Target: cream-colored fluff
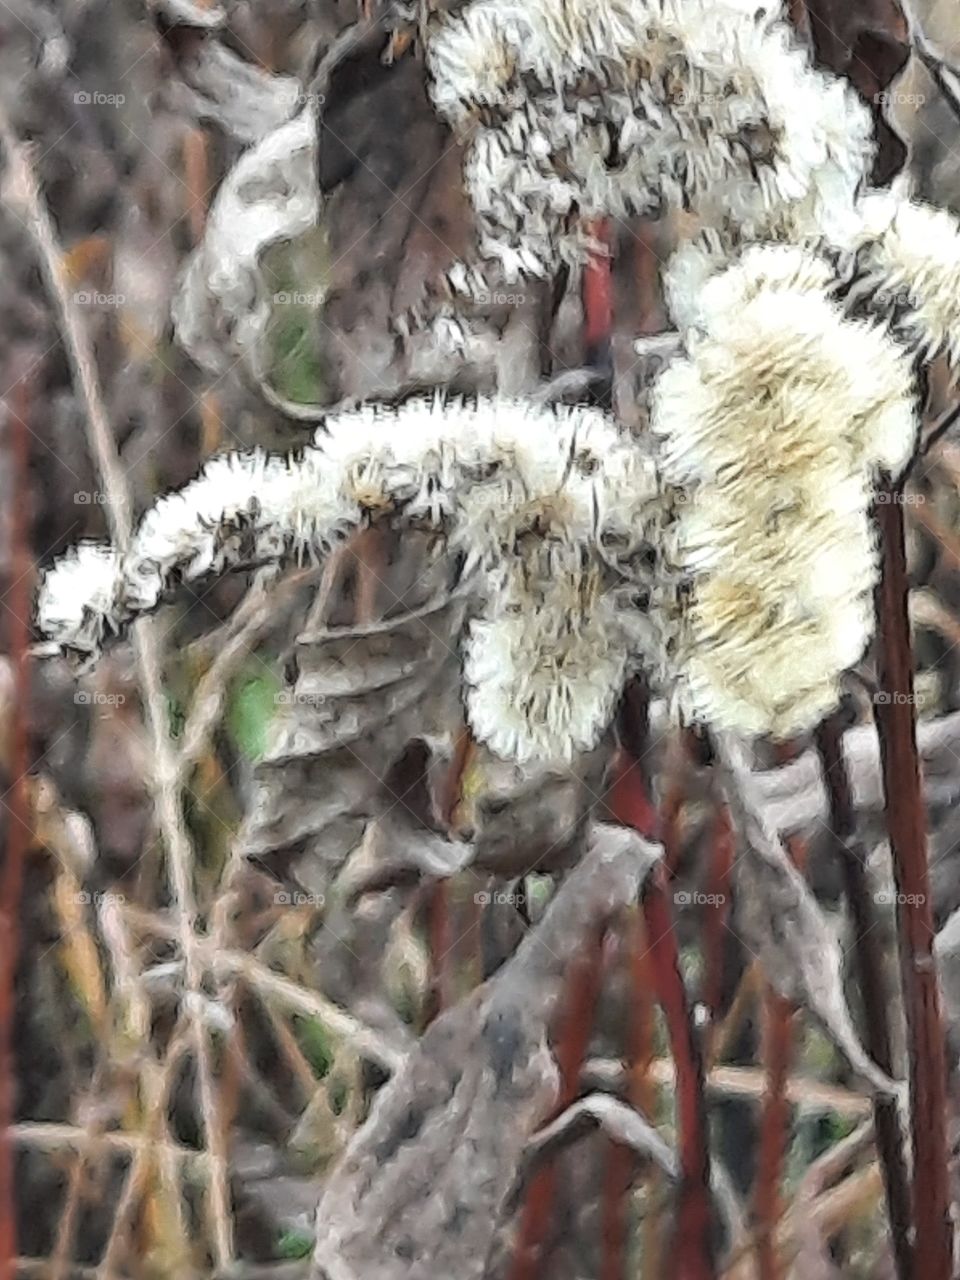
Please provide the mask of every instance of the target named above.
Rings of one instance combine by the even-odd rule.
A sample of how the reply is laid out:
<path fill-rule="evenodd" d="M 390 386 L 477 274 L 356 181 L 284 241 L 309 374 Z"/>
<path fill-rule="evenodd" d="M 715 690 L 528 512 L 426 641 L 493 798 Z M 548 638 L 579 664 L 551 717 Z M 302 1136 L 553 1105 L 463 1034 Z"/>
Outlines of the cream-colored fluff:
<path fill-rule="evenodd" d="M 863 221 L 858 242 L 864 254 L 868 285 L 902 309 L 920 350 L 928 358 L 943 350 L 955 365 L 960 359 L 960 223 L 951 212 L 910 199 L 901 190 L 869 192 L 860 202 L 859 209 Z"/>
<path fill-rule="evenodd" d="M 877 563 L 868 512 L 876 470 L 902 468 L 917 436 L 909 353 L 896 348 L 884 328 L 848 319 L 822 289 L 827 279 L 818 268 L 780 250 L 754 249 L 703 289 L 699 307 L 700 328 L 688 334 L 688 354 L 663 372 L 654 391 L 653 430 L 660 439 L 663 482 L 675 489 L 675 518 L 664 542 L 660 600 L 669 675 L 685 712 L 720 729 L 788 737 L 811 728 L 837 704 L 840 675 L 858 660 L 869 641 Z"/>
<path fill-rule="evenodd" d="M 433 103 L 466 140 L 465 183 L 478 217 L 481 256 L 496 263 L 508 280 L 552 273 L 559 258 L 579 262 L 587 248 L 583 219 L 651 212 L 663 202 L 690 207 L 707 223 L 734 226 L 745 236 L 773 235 L 789 229 L 847 235 L 858 187 L 869 168 L 872 150 L 869 115 L 845 82 L 815 69 L 776 8 L 717 0 L 478 0 L 439 21 L 427 45 Z"/>
<path fill-rule="evenodd" d="M 596 565 L 579 566 L 575 561 L 536 575 L 538 585 L 532 589 L 528 565 L 517 565 L 489 608 L 472 622 L 463 652 L 468 716 L 475 733 L 500 755 L 523 762 L 550 759 L 569 763 L 577 753 L 593 747 L 610 721 L 625 678 L 629 661 L 628 642 L 614 595 L 604 591 L 602 573 Z"/>
<path fill-rule="evenodd" d="M 468 401 L 438 398 L 410 401 L 398 408 L 370 406 L 330 417 L 309 448 L 296 455 L 228 454 L 212 459 L 198 478 L 177 492 L 162 497 L 145 515 L 125 556 L 98 544 L 86 544 L 56 562 L 44 576 L 37 611 L 38 628 L 63 647 L 94 655 L 107 634 L 154 607 L 176 583 L 237 566 L 320 554 L 365 518 L 433 525 L 463 557 L 465 577 L 474 579 L 475 619 L 466 647 L 468 706 L 478 736 L 513 757 L 570 759 L 575 751 L 592 747 L 607 723 L 640 634 L 627 616 L 607 550 L 625 560 L 644 539 L 657 494 L 653 462 L 599 410 L 506 400 Z"/>

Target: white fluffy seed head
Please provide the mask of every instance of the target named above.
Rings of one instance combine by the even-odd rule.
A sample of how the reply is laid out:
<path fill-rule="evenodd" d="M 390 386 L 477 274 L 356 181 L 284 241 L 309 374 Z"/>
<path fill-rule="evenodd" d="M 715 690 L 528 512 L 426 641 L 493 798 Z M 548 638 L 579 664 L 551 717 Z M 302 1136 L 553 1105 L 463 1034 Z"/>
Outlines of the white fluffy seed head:
<path fill-rule="evenodd" d="M 848 235 L 858 188 L 869 168 L 872 150 L 869 114 L 846 83 L 815 70 L 777 14 L 760 6 L 714 0 L 476 0 L 442 21 L 427 46 L 433 98 L 438 110 L 468 140 L 464 179 L 478 218 L 481 256 L 496 262 L 508 280 L 552 272 L 558 258 L 581 262 L 587 247 L 583 219 L 649 212 L 663 202 L 692 207 L 707 224 L 736 227 L 744 236 Z"/>
<path fill-rule="evenodd" d="M 573 568 L 533 587 L 521 571 L 514 572 L 488 611 L 471 623 L 464 651 L 467 713 L 474 733 L 498 755 L 521 762 L 570 762 L 577 753 L 594 748 L 611 719 L 624 682 L 628 660 L 627 645 L 613 596 L 604 593 L 598 569 Z"/>
<path fill-rule="evenodd" d="M 777 457 L 793 469 L 806 452 L 813 467 L 837 450 L 851 450 L 857 465 L 900 474 L 915 446 L 914 377 L 909 353 L 896 344 L 882 325 L 848 318 L 830 295 L 832 277 L 827 266 L 807 250 L 786 246 L 758 246 L 747 250 L 735 264 L 702 284 L 696 305 L 697 327 L 689 336 L 690 360 L 677 362 L 662 375 L 655 394 L 657 420 L 665 440 L 662 462 L 668 482 L 681 485 L 712 474 L 718 465 L 735 465 L 743 450 L 746 424 L 754 431 L 753 446 L 775 466 Z"/>
<path fill-rule="evenodd" d="M 865 255 L 871 285 L 907 311 L 907 322 L 923 355 L 928 358 L 943 350 L 954 365 L 960 362 L 960 223 L 951 212 L 909 199 L 902 190 L 871 192 L 862 199 L 858 208 L 862 219 L 858 242 Z"/>
<path fill-rule="evenodd" d="M 661 374 L 653 395 L 653 429 L 661 444 L 661 471 L 666 485 L 674 487 L 675 517 L 663 540 L 664 574 L 658 599 L 668 671 L 686 714 L 726 730 L 788 737 L 812 728 L 838 701 L 840 675 L 859 659 L 870 637 L 870 592 L 876 576 L 876 555 L 868 514 L 876 469 L 900 470 L 917 435 L 910 361 L 881 328 L 847 318 L 823 290 L 827 279 L 817 262 L 805 263 L 795 250 L 758 248 L 748 251 L 736 266 L 709 281 L 697 305 L 700 327 L 689 335 L 688 354 Z"/>
<path fill-rule="evenodd" d="M 592 745 L 609 720 L 628 657 L 642 647 L 640 629 L 628 622 L 617 591 L 605 596 L 602 586 L 647 538 L 657 487 L 653 463 L 598 410 L 503 400 L 460 401 L 437 397 L 392 407 L 370 406 L 330 417 L 309 448 L 288 458 L 255 451 L 212 459 L 194 482 L 160 499 L 145 515 L 125 557 L 90 543 L 57 563 L 47 575 L 37 622 L 58 643 L 94 652 L 107 631 L 156 606 L 175 583 L 232 567 L 319 554 L 367 517 L 434 526 L 466 560 L 465 573 L 477 568 L 479 616 L 466 660 L 475 681 L 476 732 L 503 753 L 563 757 Z"/>
<path fill-rule="evenodd" d="M 36 608 L 36 621 L 39 631 L 56 646 L 87 654 L 98 651 L 103 642 L 114 608 L 121 581 L 121 556 L 112 546 L 95 542 L 81 542 L 57 560 L 42 576 Z"/>

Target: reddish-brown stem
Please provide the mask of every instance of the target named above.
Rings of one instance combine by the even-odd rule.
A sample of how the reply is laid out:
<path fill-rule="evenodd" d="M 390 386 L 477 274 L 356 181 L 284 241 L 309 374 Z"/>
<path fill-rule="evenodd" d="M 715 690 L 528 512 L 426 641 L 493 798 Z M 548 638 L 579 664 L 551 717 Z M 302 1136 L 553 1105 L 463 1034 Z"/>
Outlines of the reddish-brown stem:
<path fill-rule="evenodd" d="M 885 959 L 876 925 L 877 919 L 868 881 L 863 850 L 855 835 L 855 810 L 842 748 L 842 728 L 834 718 L 821 725 L 816 737 L 829 799 L 831 841 L 844 875 L 845 891 L 855 933 L 853 951 L 856 959 L 858 986 L 863 1003 L 863 1039 L 872 1058 L 888 1075 L 893 1075 L 892 1039 L 890 1029 Z M 878 1149 L 882 1166 L 891 1238 L 898 1280 L 911 1280 L 911 1217 L 909 1177 L 906 1170 L 899 1109 L 895 1098 L 875 1098 L 873 1107 Z"/>
<path fill-rule="evenodd" d="M 625 1029 L 626 1051 L 628 1065 L 627 1096 L 647 1117 L 654 1119 L 656 1101 L 655 1088 L 649 1074 L 654 1055 L 654 1036 L 651 965 L 645 935 L 638 912 L 634 908 L 626 919 L 625 939 L 631 996 Z M 614 1145 L 606 1167 L 601 1216 L 602 1230 L 600 1280 L 624 1280 L 625 1274 L 629 1227 L 627 1209 L 627 1199 L 635 1163 L 635 1154 L 623 1145 Z M 658 1274 L 651 1267 L 650 1249 L 656 1247 L 656 1233 L 651 1230 L 645 1239 L 644 1256 L 648 1274 Z M 654 1227 L 652 1214 L 648 1222 Z"/>
<path fill-rule="evenodd" d="M 933 951 L 934 930 L 927 864 L 926 816 L 917 751 L 913 696 L 913 667 L 908 610 L 908 588 L 904 536 L 902 483 L 884 482 L 875 511 L 881 539 L 881 576 L 876 599 L 878 626 L 878 696 L 875 709 L 886 798 L 886 815 L 897 894 L 897 924 L 910 1060 L 910 1104 L 914 1171 L 912 1193 L 914 1234 L 913 1277 L 917 1280 L 949 1280 L 952 1254 L 946 1138 L 946 1062 L 939 989 Z"/>
<path fill-rule="evenodd" d="M 766 1076 L 766 1083 L 760 1131 L 754 1205 L 758 1275 L 761 1280 L 779 1280 L 783 1274 L 776 1248 L 776 1229 L 781 1210 L 780 1186 L 790 1117 L 790 1106 L 786 1096 L 786 1087 L 793 1047 L 793 1003 L 768 987 L 764 1002 L 765 1017 L 762 1055 Z"/>
<path fill-rule="evenodd" d="M 449 954 L 453 944 L 453 937 L 446 880 L 439 880 L 430 887 L 427 902 L 427 934 L 429 965 L 428 988 L 424 1023 L 429 1024 L 450 1002 L 449 979 Z"/>
<path fill-rule="evenodd" d="M 680 967 L 678 947 L 669 902 L 666 870 L 660 866 L 647 882 L 643 908 L 656 987 L 665 1018 L 676 1071 L 676 1101 L 681 1176 L 672 1272 L 677 1280 L 709 1280 L 716 1275 L 712 1241 L 712 1203 L 710 1187 L 710 1166 L 702 1059 L 694 1031 Z"/>
<path fill-rule="evenodd" d="M 453 936 L 447 882 L 440 879 L 430 887 L 427 902 L 427 923 L 429 968 L 427 1006 L 424 1017 L 427 1024 L 451 1003 L 450 980 L 450 955 L 453 945 Z M 438 799 L 439 817 L 448 828 L 453 824 L 462 793 L 463 776 L 468 765 L 472 749 L 472 740 L 469 730 L 464 726 L 456 739 L 452 760 L 444 781 L 442 793 Z"/>
<path fill-rule="evenodd" d="M 712 1202 L 710 1188 L 710 1166 L 702 1058 L 694 1031 L 683 980 L 668 893 L 669 875 L 662 863 L 647 882 L 643 898 L 643 913 L 655 990 L 664 1012 L 676 1074 L 676 1097 L 681 1175 L 672 1274 L 679 1280 L 708 1280 L 716 1275 L 712 1238 Z M 638 760 L 625 746 L 618 754 L 608 804 L 614 819 L 647 835 L 656 824 Z M 641 736 L 630 730 L 630 706 L 626 706 L 625 738 L 634 746 Z"/>
<path fill-rule="evenodd" d="M 7 590 L 8 649 L 14 672 L 15 704 L 8 797 L 3 803 L 6 852 L 0 889 L 0 1278 L 14 1280 L 17 1249 L 14 1163 L 9 1131 L 14 1119 L 15 1076 L 14 1027 L 16 1001 L 15 984 L 19 938 L 18 929 L 25 860 L 31 836 L 27 773 L 30 768 L 28 722 L 30 687 L 29 644 L 32 579 L 28 529 L 30 384 L 24 375 L 15 384 L 12 400 L 7 407 L 7 437 L 12 478 L 8 510 L 11 581 Z"/>
<path fill-rule="evenodd" d="M 582 302 L 584 313 L 584 339 L 588 359 L 594 359 L 608 347 L 613 327 L 613 285 L 612 260 L 608 253 L 598 252 L 590 255 L 584 269 L 582 285 Z M 598 219 L 589 224 L 588 231 L 598 241 L 609 248 L 611 235 L 608 220 Z"/>
<path fill-rule="evenodd" d="M 189 202 L 186 212 L 193 242 L 198 243 L 202 239 L 206 218 L 207 197 L 211 187 L 209 164 L 209 139 L 206 129 L 192 128 L 186 132 L 182 143 L 184 176 Z"/>
<path fill-rule="evenodd" d="M 634 759 L 626 749 L 620 749 L 614 760 L 612 770 L 612 783 L 607 798 L 607 806 L 613 818 L 624 825 L 629 826 L 649 839 L 658 836 L 659 819 L 648 793 L 643 771 L 638 761 Z"/>
<path fill-rule="evenodd" d="M 576 1098 L 583 1064 L 585 1060 L 602 978 L 603 929 L 586 940 L 571 969 L 566 988 L 563 1014 L 556 1051 L 560 1080 L 558 1099 L 554 1114 L 561 1114 Z M 557 1187 L 557 1169 L 550 1163 L 536 1174 L 527 1193 L 518 1233 L 516 1249 L 508 1273 L 508 1280 L 535 1280 L 546 1273 L 542 1266 Z"/>
<path fill-rule="evenodd" d="M 757 1259 L 760 1280 L 780 1280 L 783 1272 L 776 1250 L 776 1232 L 781 1210 L 780 1188 L 789 1135 L 790 1105 L 785 1095 L 793 1048 L 794 1004 L 768 987 L 764 999 L 765 1022 L 764 1027 L 763 1058 L 766 1074 L 766 1086 L 760 1129 L 757 1171 L 754 1193 Z M 787 852 L 796 866 L 802 871 L 808 858 L 806 844 L 795 835 L 786 840 Z"/>
<path fill-rule="evenodd" d="M 443 785 L 443 791 L 438 802 L 440 819 L 447 828 L 454 826 L 457 810 L 462 798 L 464 775 L 467 769 L 473 749 L 473 740 L 468 728 L 464 725 L 458 734 L 454 744 L 453 755 Z"/>
<path fill-rule="evenodd" d="M 705 909 L 704 934 L 704 950 L 706 974 L 704 1001 L 710 1017 L 704 1055 L 707 1062 L 712 1061 L 714 1037 L 723 997 L 725 924 L 730 900 L 730 880 L 732 871 L 735 845 L 731 815 L 725 802 L 720 799 L 714 815 L 711 845 L 711 860 L 706 888 L 707 902 Z"/>
<path fill-rule="evenodd" d="M 688 750 L 688 740 L 685 732 L 681 730 L 674 735 L 668 751 L 664 791 L 659 810 L 658 837 L 664 848 L 664 863 L 671 878 L 678 873 L 682 854 L 682 843 L 680 823 L 687 780 Z"/>
<path fill-rule="evenodd" d="M 655 1035 L 655 985 L 650 951 L 640 911 L 633 915 L 630 957 L 631 987 L 633 994 L 630 1053 L 631 1098 L 652 1123 L 655 1119 L 657 1110 L 657 1087 L 652 1075 L 652 1066 L 656 1052 Z M 658 1278 L 661 1274 L 660 1259 L 664 1241 L 659 1215 L 648 1212 L 643 1230 L 643 1255 L 645 1276 Z M 654 1185 L 660 1175 L 652 1167 L 648 1176 Z"/>

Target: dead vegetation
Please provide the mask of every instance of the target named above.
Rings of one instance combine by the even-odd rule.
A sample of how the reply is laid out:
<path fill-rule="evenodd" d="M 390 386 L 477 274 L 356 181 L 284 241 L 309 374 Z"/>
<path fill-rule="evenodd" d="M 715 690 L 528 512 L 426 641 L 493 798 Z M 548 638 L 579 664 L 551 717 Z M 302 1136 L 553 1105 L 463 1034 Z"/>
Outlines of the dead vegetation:
<path fill-rule="evenodd" d="M 63 660 L 34 658 L 27 629 L 37 565 L 84 535 L 128 539 L 133 516 L 218 448 L 303 444 L 323 407 L 435 387 L 575 396 L 607 377 L 621 418 L 640 428 L 655 354 L 637 360 L 632 339 L 663 328 L 656 267 L 677 235 L 671 220 L 616 227 L 613 279 L 538 284 L 470 311 L 466 357 L 397 320 L 443 307 L 432 286 L 472 237 L 456 147 L 430 111 L 416 46 L 425 14 L 372 3 L 150 5 L 16 3 L 0 16 L 4 387 L 2 572 L 6 661 L 0 670 L 3 856 L 0 992 L 0 1275 L 103 1279 L 206 1276 L 328 1280 L 724 1278 L 947 1277 L 953 1248 L 946 1216 L 958 1200 L 953 1105 L 943 1091 L 960 1011 L 956 805 L 960 795 L 960 550 L 954 392 L 939 364 L 928 371 L 926 441 L 905 487 L 879 506 L 885 553 L 878 648 L 850 679 L 844 709 L 813 738 L 746 757 L 738 743 L 671 728 L 662 703 L 631 682 L 611 733 L 569 770 L 514 767 L 472 741 L 463 723 L 454 650 L 464 606 L 429 538 L 365 529 L 320 567 L 222 578 L 163 607 L 78 679 Z M 896 5 L 809 3 L 792 15 L 819 55 L 874 102 L 910 55 L 907 23 Z M 876 101 L 885 120 L 880 178 L 901 165 L 903 133 L 920 180 L 946 201 L 956 196 L 949 153 Z M 956 121 L 941 31 L 931 20 L 941 118 Z"/>

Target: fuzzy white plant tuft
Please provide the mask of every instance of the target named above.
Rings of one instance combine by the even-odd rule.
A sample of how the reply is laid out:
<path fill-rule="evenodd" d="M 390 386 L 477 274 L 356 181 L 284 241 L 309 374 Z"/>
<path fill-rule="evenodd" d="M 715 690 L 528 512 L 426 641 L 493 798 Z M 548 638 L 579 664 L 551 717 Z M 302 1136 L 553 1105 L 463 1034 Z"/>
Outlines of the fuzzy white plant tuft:
<path fill-rule="evenodd" d="M 600 551 L 613 544 L 624 554 L 643 537 L 656 496 L 654 465 L 601 412 L 583 407 L 547 407 L 510 400 L 470 402 L 437 398 L 390 408 L 370 406 L 330 417 L 309 448 L 289 457 L 256 452 L 218 456 L 185 488 L 161 498 L 144 516 L 126 555 L 90 542 L 57 561 L 44 576 L 37 611 L 38 628 L 59 646 L 93 656 L 108 635 L 157 605 L 176 584 L 234 567 L 321 555 L 348 531 L 373 518 L 432 527 L 445 536 L 475 582 L 477 617 L 464 648 L 468 681 L 495 663 L 500 687 L 484 678 L 467 698 L 477 735 L 516 759 L 538 756 L 566 759 L 594 744 L 609 720 L 630 657 L 625 638 L 632 628 L 617 622 L 616 576 Z M 527 726 L 506 727 L 519 716 Z"/>
<path fill-rule="evenodd" d="M 427 45 L 433 102 L 466 142 L 465 182 L 479 222 L 481 257 L 497 262 L 506 279 L 552 274 L 558 258 L 579 262 L 591 246 L 583 230 L 585 218 L 649 213 L 664 203 L 691 208 L 705 221 L 753 238 L 822 233 L 845 239 L 850 231 L 856 194 L 870 167 L 872 148 L 869 114 L 846 83 L 814 68 L 777 7 L 719 0 L 476 0 L 442 21 Z"/>
<path fill-rule="evenodd" d="M 914 447 L 917 432 L 911 353 L 896 346 L 884 326 L 848 319 L 828 294 L 829 277 L 799 249 L 777 247 L 749 249 L 735 265 L 710 280 L 698 299 L 699 326 L 688 335 L 688 352 L 661 374 L 654 391 L 653 428 L 662 441 L 660 462 L 665 481 L 675 487 L 675 520 L 664 543 L 666 649 L 680 702 L 690 716 L 735 732 L 789 737 L 813 727 L 837 705 L 839 677 L 860 658 L 871 635 L 870 593 L 878 570 L 869 511 L 877 470 L 899 473 Z"/>
<path fill-rule="evenodd" d="M 116 590 L 121 571 L 121 556 L 112 546 L 89 541 L 80 543 L 58 559 L 45 573 L 38 600 L 36 622 L 38 629 L 55 648 L 68 648 L 88 652 L 99 650 L 109 631 L 115 631 L 121 623 L 115 609 Z"/>
<path fill-rule="evenodd" d="M 927 359 L 943 351 L 954 365 L 960 364 L 960 223 L 951 212 L 909 199 L 902 190 L 870 192 L 859 204 L 862 225 L 858 236 L 864 279 L 860 285 L 893 302 L 903 315 L 903 321 L 921 354 Z"/>

